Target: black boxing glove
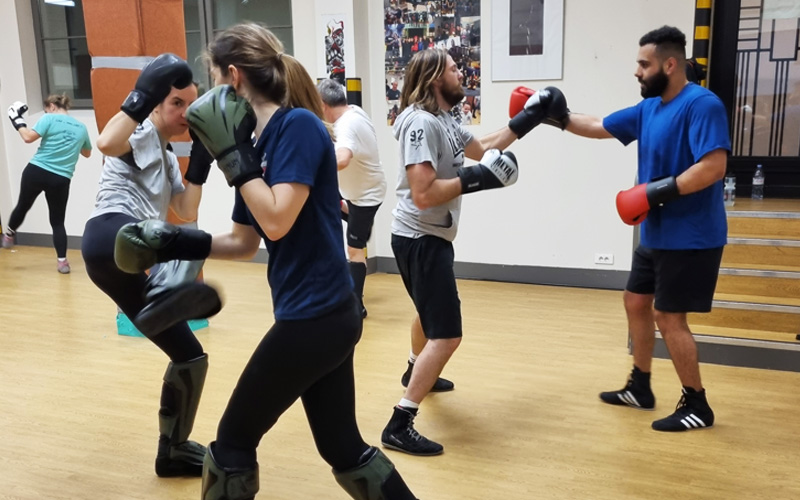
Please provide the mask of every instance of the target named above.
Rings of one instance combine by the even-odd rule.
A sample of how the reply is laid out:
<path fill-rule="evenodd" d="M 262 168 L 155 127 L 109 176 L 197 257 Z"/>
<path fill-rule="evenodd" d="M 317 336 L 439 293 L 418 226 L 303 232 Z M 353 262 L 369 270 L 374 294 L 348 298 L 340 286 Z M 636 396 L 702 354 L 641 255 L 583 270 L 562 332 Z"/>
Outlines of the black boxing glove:
<path fill-rule="evenodd" d="M 150 114 L 156 106 L 168 96 L 172 88 L 183 89 L 192 83 L 193 76 L 191 68 L 187 62 L 174 54 L 166 53 L 158 56 L 145 66 L 139 76 L 134 88 L 122 104 L 121 110 L 138 123 L 142 123 Z"/>

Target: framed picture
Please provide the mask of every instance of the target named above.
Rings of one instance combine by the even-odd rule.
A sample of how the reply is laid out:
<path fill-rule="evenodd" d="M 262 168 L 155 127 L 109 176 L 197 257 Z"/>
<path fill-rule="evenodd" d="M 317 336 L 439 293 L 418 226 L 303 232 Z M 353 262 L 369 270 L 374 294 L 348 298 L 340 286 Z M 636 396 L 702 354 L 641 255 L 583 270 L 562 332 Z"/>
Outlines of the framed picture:
<path fill-rule="evenodd" d="M 449 111 L 456 121 L 463 125 L 480 125 L 481 115 L 481 2 L 476 0 L 384 0 L 385 61 L 385 76 L 387 111 L 387 123 L 392 126 L 400 111 L 400 98 L 404 83 L 405 70 L 412 57 L 420 51 L 435 48 L 445 50 L 453 59 L 462 75 L 462 87 L 466 97 Z"/>
<path fill-rule="evenodd" d="M 492 6 L 492 80 L 497 81 L 536 80 L 556 80 L 562 78 L 563 66 L 563 50 L 564 0 L 493 0 Z"/>

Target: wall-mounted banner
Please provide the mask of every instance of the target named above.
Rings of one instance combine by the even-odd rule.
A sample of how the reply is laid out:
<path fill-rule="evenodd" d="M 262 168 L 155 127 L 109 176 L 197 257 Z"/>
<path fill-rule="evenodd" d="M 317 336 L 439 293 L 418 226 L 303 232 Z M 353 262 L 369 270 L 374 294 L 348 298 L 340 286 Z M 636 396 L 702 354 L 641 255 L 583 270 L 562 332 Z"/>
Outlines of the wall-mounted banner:
<path fill-rule="evenodd" d="M 411 1 L 397 0 L 384 0 L 385 14 L 385 77 L 387 109 L 387 123 L 392 125 L 399 112 L 400 100 L 406 66 L 413 55 L 429 48 L 446 49 L 461 70 L 465 99 L 450 111 L 462 125 L 480 124 L 480 93 L 481 71 L 480 42 L 480 0 L 415 0 Z"/>
<path fill-rule="evenodd" d="M 325 74 L 327 78 L 335 79 L 345 86 L 346 76 L 345 51 L 345 30 L 353 30 L 345 14 L 325 14 L 321 16 L 324 44 Z"/>

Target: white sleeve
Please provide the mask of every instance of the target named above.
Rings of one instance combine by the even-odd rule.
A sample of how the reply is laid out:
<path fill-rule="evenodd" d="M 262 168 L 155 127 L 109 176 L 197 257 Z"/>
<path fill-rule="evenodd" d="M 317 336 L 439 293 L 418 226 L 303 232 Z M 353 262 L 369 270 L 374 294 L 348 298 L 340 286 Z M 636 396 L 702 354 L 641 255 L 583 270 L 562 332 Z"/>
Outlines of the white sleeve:
<path fill-rule="evenodd" d="M 358 151 L 358 141 L 357 121 L 343 116 L 344 120 L 335 127 L 335 132 L 336 138 L 335 147 L 336 149 L 345 148 L 349 149 L 355 157 Z"/>

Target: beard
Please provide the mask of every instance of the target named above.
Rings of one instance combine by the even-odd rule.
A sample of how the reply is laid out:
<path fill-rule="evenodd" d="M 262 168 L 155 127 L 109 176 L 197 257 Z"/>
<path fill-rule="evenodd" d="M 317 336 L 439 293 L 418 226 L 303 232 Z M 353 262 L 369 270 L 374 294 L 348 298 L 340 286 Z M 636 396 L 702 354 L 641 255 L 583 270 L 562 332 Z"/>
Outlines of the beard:
<path fill-rule="evenodd" d="M 642 85 L 641 94 L 643 98 L 660 97 L 668 86 L 669 80 L 667 75 L 663 70 L 659 70 L 659 72 L 645 80 L 639 80 L 640 84 Z"/>
<path fill-rule="evenodd" d="M 456 105 L 461 102 L 465 95 L 460 83 L 452 88 L 448 88 L 442 87 L 441 92 L 443 98 L 451 107 Z"/>

